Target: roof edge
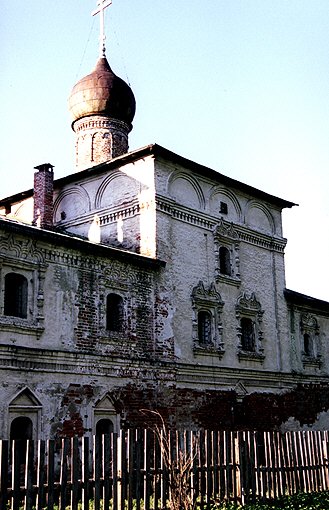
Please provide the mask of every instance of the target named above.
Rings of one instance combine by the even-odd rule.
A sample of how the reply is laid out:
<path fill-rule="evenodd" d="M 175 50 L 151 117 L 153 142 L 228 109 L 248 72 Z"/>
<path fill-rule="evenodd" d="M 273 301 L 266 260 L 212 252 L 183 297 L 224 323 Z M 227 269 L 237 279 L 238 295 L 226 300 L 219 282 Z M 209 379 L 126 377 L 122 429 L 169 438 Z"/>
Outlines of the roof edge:
<path fill-rule="evenodd" d="M 128 260 L 133 263 L 147 267 L 152 267 L 156 268 L 165 267 L 166 262 L 160 259 L 153 259 L 140 254 L 117 248 L 107 245 L 93 243 L 86 239 L 80 238 L 74 235 L 70 235 L 54 230 L 50 230 L 42 229 L 38 227 L 3 218 L 0 215 L 0 227 L 7 231 L 13 232 L 18 234 L 27 235 L 33 238 L 37 237 L 42 240 L 55 243 L 64 247 L 82 251 L 96 255 L 107 257 L 111 256 L 123 260 Z"/>
<path fill-rule="evenodd" d="M 297 204 L 275 196 L 223 174 L 213 169 L 182 156 L 171 151 L 156 143 L 152 143 L 112 159 L 108 161 L 54 180 L 54 187 L 58 187 L 75 181 L 78 177 L 83 178 L 111 168 L 116 167 L 120 164 L 127 164 L 147 156 L 161 157 L 191 168 L 202 176 L 206 176 L 215 180 L 220 180 L 227 185 L 243 191 L 248 194 L 255 196 L 277 205 L 282 209 L 299 205 Z M 33 196 L 33 189 L 18 193 L 0 200 L 0 207 L 6 206 L 27 198 Z"/>
<path fill-rule="evenodd" d="M 301 305 L 305 305 L 315 307 L 323 311 L 329 312 L 329 302 L 327 301 L 312 297 L 295 291 L 288 289 L 284 289 L 284 295 L 287 301 L 291 302 L 292 304 Z"/>

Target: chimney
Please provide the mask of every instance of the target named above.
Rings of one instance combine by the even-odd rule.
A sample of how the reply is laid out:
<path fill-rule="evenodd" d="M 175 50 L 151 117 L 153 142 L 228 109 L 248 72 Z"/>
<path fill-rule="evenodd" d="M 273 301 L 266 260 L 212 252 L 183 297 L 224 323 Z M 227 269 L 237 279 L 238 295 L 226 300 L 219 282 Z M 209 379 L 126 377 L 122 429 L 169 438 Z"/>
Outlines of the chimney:
<path fill-rule="evenodd" d="M 36 171 L 34 174 L 34 201 L 33 222 L 32 224 L 42 228 L 51 228 L 53 224 L 53 165 L 46 163 L 35 167 Z"/>

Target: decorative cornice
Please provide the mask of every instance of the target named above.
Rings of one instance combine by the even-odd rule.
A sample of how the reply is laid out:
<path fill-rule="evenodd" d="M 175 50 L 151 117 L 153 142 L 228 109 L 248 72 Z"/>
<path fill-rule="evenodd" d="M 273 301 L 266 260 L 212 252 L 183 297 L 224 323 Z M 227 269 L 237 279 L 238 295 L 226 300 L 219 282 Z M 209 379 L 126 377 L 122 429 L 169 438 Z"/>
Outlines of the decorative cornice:
<path fill-rule="evenodd" d="M 75 132 L 80 132 L 81 130 L 92 129 L 106 129 L 115 128 L 130 132 L 130 126 L 126 123 L 122 121 L 115 119 L 110 119 L 106 116 L 96 115 L 93 115 L 79 119 L 74 122 L 74 126 Z"/>
<path fill-rule="evenodd" d="M 157 195 L 156 198 L 156 206 L 157 210 L 166 213 L 174 218 L 189 224 L 198 226 L 204 228 L 208 230 L 212 230 L 215 224 L 215 223 L 208 215 L 201 213 L 189 208 L 176 204 L 176 202 L 167 198 Z"/>
<path fill-rule="evenodd" d="M 83 269 L 101 270 L 107 265 L 109 260 L 115 260 L 118 264 L 122 264 L 136 266 L 140 269 L 161 267 L 165 266 L 165 262 L 108 245 L 92 243 L 85 239 L 80 238 L 72 234 L 49 231 L 10 221 L 0 221 L 0 248 L 2 253 L 5 253 L 13 259 L 18 259 L 20 264 L 25 259 L 27 265 L 38 263 L 41 268 L 48 263 L 68 264 Z M 28 237 L 33 236 L 33 241 Z"/>
<path fill-rule="evenodd" d="M 31 239 L 27 239 L 17 240 L 14 235 L 8 234 L 10 235 L 0 235 L 0 248 L 1 258 L 5 258 L 4 254 L 6 254 L 6 258 L 19 259 L 21 264 L 25 262 L 38 263 L 36 264 L 44 263 L 45 259 L 43 251 L 37 247 L 36 241 Z"/>
<path fill-rule="evenodd" d="M 239 231 L 240 240 L 261 247 L 271 250 L 283 253 L 286 245 L 287 244 L 287 240 L 283 238 L 276 238 L 247 229 L 247 227 L 236 227 Z"/>
<path fill-rule="evenodd" d="M 193 209 L 186 207 L 177 205 L 174 201 L 162 196 L 156 195 L 156 202 L 157 210 L 169 215 L 176 219 L 205 229 L 214 232 L 214 236 L 225 236 L 230 239 L 236 241 L 240 240 L 260 247 L 278 252 L 283 253 L 287 242 L 285 238 L 276 237 L 255 231 L 244 225 L 235 224 L 226 221 L 222 218 L 219 219 L 201 212 L 197 212 Z M 217 226 L 220 229 L 217 231 Z"/>
<path fill-rule="evenodd" d="M 137 200 L 133 200 L 128 207 L 122 208 L 118 208 L 108 213 L 103 214 L 100 212 L 98 213 L 100 218 L 100 224 L 101 226 L 112 223 L 116 222 L 120 219 L 125 219 L 133 217 L 139 214 L 142 208 L 140 204 Z"/>

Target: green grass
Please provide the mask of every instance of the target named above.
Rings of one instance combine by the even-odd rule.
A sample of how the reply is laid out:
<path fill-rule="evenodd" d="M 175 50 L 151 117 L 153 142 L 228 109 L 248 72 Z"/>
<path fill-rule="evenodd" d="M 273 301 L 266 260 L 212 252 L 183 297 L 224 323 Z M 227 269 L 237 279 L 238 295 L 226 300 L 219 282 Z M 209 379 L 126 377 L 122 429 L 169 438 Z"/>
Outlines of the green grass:
<path fill-rule="evenodd" d="M 249 503 L 242 507 L 231 503 L 220 503 L 211 505 L 211 510 L 329 510 L 329 491 L 325 492 L 313 493 L 301 493 L 291 496 L 282 497 L 272 501 L 266 502 Z M 94 510 L 94 501 L 89 501 L 89 510 Z M 133 509 L 136 510 L 136 500 L 133 503 Z M 144 504 L 141 500 L 141 510 L 144 510 Z M 112 510 L 112 500 L 108 509 L 106 510 Z M 191 510 L 198 510 L 199 506 L 197 505 Z M 80 502 L 79 506 L 79 510 L 82 510 L 82 506 Z M 101 501 L 101 510 L 103 510 L 103 502 Z M 153 508 L 153 501 L 151 501 L 150 507 Z M 66 510 L 70 510 L 70 506 L 66 506 Z M 59 510 L 56 505 L 53 510 Z M 127 501 L 125 507 L 128 508 Z M 22 506 L 19 510 L 23 510 Z M 9 505 L 7 510 L 10 510 Z M 167 507 L 169 510 L 169 503 Z"/>
<path fill-rule="evenodd" d="M 316 510 L 329 510 L 329 492 L 320 492 L 318 493 L 301 493 L 291 496 L 287 496 L 265 503 L 261 502 L 245 505 L 242 510 Z M 234 509 L 242 508 L 232 504 L 224 504 L 220 505 L 214 505 L 213 510 L 236 510 Z"/>

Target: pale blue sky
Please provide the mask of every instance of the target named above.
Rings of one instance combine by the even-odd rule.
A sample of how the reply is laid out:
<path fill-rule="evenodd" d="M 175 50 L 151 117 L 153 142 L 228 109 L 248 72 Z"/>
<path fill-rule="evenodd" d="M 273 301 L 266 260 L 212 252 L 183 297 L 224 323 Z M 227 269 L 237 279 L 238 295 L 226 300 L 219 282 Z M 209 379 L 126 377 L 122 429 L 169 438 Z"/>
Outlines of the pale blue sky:
<path fill-rule="evenodd" d="M 152 0 L 114 0 L 106 15 L 107 56 L 115 73 L 127 80 L 127 75 L 136 97 L 137 111 L 130 139 L 130 149 L 156 142 L 180 154 L 270 193 L 301 204 L 284 214 L 284 235 L 289 238 L 286 251 L 287 287 L 329 301 L 329 235 L 329 0 Z M 0 20 L 1 96 L 0 159 L 2 197 L 32 187 L 34 166 L 44 162 L 53 163 L 57 178 L 74 171 L 74 141 L 67 109 L 67 98 L 74 83 L 93 69 L 98 55 L 98 21 L 89 15 L 96 5 L 96 0 L 8 0 L 2 3 Z"/>

